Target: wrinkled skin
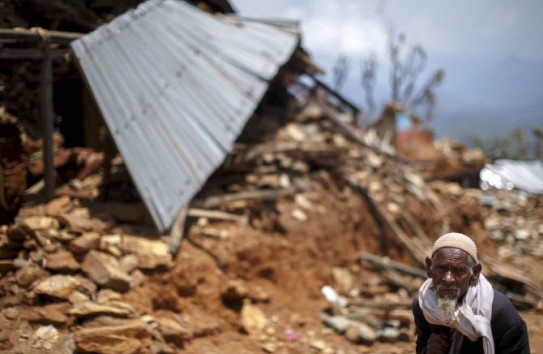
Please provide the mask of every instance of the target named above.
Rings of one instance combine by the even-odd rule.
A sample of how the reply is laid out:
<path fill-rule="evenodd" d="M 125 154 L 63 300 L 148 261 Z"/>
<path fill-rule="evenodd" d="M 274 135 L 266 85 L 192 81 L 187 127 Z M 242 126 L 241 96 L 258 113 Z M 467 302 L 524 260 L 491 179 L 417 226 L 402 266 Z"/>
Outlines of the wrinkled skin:
<path fill-rule="evenodd" d="M 475 262 L 467 252 L 456 248 L 446 247 L 438 249 L 431 258 L 426 258 L 426 268 L 427 274 L 432 280 L 434 287 L 439 298 L 461 301 L 470 286 L 476 284 L 482 268 L 481 264 L 475 264 Z M 447 354 L 450 343 L 450 337 L 441 333 L 433 333 L 428 340 L 426 354 Z"/>
<path fill-rule="evenodd" d="M 476 284 L 482 268 L 481 264 L 476 264 L 468 253 L 460 249 L 449 247 L 439 248 L 433 255 L 432 258 L 426 258 L 426 267 L 427 275 L 431 278 L 438 297 L 443 298 L 458 300 L 462 299 L 470 285 Z"/>

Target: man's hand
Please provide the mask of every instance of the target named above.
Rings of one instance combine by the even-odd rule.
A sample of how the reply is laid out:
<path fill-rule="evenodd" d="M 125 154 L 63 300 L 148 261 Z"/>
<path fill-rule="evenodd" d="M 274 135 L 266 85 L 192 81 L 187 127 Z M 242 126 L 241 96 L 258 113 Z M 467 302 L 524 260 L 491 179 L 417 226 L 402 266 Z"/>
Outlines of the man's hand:
<path fill-rule="evenodd" d="M 427 349 L 426 354 L 447 354 L 450 344 L 450 336 L 444 333 L 432 333 L 429 338 L 427 342 Z"/>

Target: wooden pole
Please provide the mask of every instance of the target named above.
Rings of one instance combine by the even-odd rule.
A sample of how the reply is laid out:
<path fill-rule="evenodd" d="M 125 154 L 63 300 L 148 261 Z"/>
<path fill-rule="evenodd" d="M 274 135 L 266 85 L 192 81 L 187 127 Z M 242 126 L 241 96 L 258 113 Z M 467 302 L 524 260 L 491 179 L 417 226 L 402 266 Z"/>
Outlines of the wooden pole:
<path fill-rule="evenodd" d="M 43 40 L 43 34 L 47 35 L 48 41 L 51 43 L 67 44 L 83 35 L 82 33 L 67 32 L 57 31 L 50 31 L 43 29 L 36 30 L 28 29 L 16 29 L 0 28 L 0 41 L 11 40 L 16 40 L 33 41 L 37 42 Z"/>
<path fill-rule="evenodd" d="M 40 99 L 41 111 L 43 150 L 44 175 L 45 187 L 45 198 L 46 202 L 52 200 L 54 196 L 55 183 L 54 178 L 53 153 L 53 113 L 52 66 L 52 59 L 49 50 L 49 44 L 47 40 L 44 41 L 44 54 L 42 64 Z"/>

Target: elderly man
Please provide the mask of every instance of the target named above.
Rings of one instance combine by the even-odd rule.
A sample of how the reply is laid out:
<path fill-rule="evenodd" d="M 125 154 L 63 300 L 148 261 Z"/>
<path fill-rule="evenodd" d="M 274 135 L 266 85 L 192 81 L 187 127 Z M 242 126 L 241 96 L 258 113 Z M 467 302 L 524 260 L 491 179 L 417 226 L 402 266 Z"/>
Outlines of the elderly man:
<path fill-rule="evenodd" d="M 413 301 L 413 310 L 417 333 L 416 354 L 455 354 L 459 353 L 472 354 L 529 354 L 530 350 L 526 325 L 509 300 L 500 292 L 493 289 L 491 285 L 481 273 L 482 266 L 477 260 L 477 249 L 475 244 L 468 236 L 458 233 L 449 233 L 438 238 L 433 247 L 431 258 L 426 258 L 426 270 L 429 278 L 420 288 L 418 298 Z"/>

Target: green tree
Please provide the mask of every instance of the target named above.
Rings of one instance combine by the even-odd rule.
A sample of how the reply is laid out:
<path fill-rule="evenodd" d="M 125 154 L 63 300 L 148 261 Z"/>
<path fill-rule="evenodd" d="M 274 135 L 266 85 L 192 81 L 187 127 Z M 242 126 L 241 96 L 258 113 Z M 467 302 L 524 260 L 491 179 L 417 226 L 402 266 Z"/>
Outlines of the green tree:
<path fill-rule="evenodd" d="M 510 133 L 505 135 L 487 138 L 475 137 L 474 142 L 475 146 L 481 148 L 486 155 L 493 159 L 531 159 L 531 142 L 527 139 L 522 131 L 517 128 Z"/>

